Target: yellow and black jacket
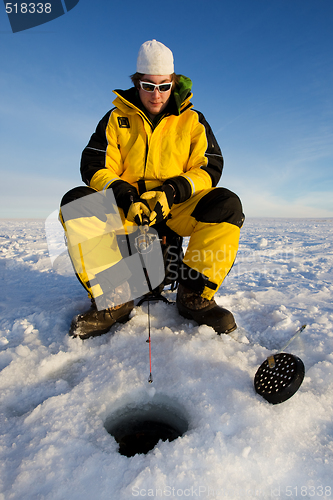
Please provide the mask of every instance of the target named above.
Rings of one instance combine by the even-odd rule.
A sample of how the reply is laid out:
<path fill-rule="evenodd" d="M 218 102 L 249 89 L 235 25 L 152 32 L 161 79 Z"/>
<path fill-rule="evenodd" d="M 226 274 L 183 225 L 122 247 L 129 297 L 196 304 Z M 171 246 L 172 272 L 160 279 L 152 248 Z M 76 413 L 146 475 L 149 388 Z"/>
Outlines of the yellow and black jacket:
<path fill-rule="evenodd" d="M 121 217 L 121 230 L 129 231 L 129 223 L 126 219 L 126 208 L 122 202 L 121 191 L 137 196 L 164 183 L 170 184 L 175 188 L 176 196 L 165 227 L 181 237 L 191 237 L 179 272 L 178 281 L 186 287 L 199 293 L 210 301 L 228 273 L 236 257 L 240 231 L 244 219 L 241 203 L 237 195 L 224 188 L 216 187 L 220 179 L 223 166 L 222 154 L 215 138 L 203 115 L 191 108 L 191 80 L 181 76 L 180 83 L 172 93 L 166 110 L 152 122 L 145 112 L 135 87 L 125 91 L 116 90 L 115 107 L 103 117 L 82 154 L 81 167 L 82 180 L 90 187 L 83 186 L 75 188 L 66 194 L 61 202 L 62 220 L 66 232 L 69 252 L 77 275 L 91 297 L 100 297 L 102 293 L 100 285 L 94 284 L 97 276 L 112 269 L 112 277 L 116 266 L 122 266 L 122 255 L 118 247 L 115 231 L 110 231 L 109 219 L 113 214 L 104 211 L 108 188 L 112 189 Z M 102 195 L 88 199 L 88 195 L 97 192 Z"/>
<path fill-rule="evenodd" d="M 83 152 L 81 162 L 81 174 L 84 182 L 97 191 L 116 187 L 120 180 L 127 182 L 136 188 L 139 194 L 160 185 L 167 180 L 172 181 L 177 193 L 176 203 L 184 202 L 196 192 L 216 186 L 221 176 L 223 165 L 223 158 L 218 144 L 210 127 L 201 113 L 192 109 L 191 96 L 191 80 L 181 75 L 179 84 L 173 92 L 166 111 L 153 122 L 147 116 L 139 98 L 138 92 L 135 87 L 125 91 L 119 90 L 113 91 L 117 96 L 113 103 L 116 106 L 103 117 Z"/>

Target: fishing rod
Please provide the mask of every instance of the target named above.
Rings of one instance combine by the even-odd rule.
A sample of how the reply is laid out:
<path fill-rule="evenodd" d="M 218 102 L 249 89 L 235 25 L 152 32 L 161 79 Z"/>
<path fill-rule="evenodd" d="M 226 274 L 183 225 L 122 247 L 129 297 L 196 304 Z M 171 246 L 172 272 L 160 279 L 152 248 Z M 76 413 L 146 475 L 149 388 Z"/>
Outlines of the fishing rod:
<path fill-rule="evenodd" d="M 150 325 L 150 317 L 149 300 L 148 303 L 148 338 L 146 342 L 150 343 L 149 344 L 149 355 L 150 369 L 150 373 L 148 379 L 148 383 L 152 383 L 153 382 L 152 371 L 152 367 L 151 348 L 151 344 Z"/>
<path fill-rule="evenodd" d="M 155 235 L 149 235 L 149 221 L 147 217 L 143 215 L 142 220 L 142 225 L 140 226 L 140 230 L 141 234 L 137 237 L 135 241 L 135 245 L 138 251 L 142 266 L 146 281 L 148 286 L 149 292 L 153 294 L 153 291 L 146 265 L 143 258 L 143 254 L 146 254 L 150 252 L 152 243 L 156 240 Z M 149 353 L 150 373 L 148 379 L 148 383 L 153 383 L 152 370 L 151 345 L 151 335 L 150 314 L 149 299 L 148 301 L 148 338 L 146 342 L 149 344 Z"/>

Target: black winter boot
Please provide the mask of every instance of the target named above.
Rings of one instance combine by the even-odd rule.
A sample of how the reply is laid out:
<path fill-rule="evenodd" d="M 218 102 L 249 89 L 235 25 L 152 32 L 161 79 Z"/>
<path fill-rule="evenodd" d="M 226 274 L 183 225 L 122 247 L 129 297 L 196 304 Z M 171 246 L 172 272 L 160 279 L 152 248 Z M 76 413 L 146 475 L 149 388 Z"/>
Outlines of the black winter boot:
<path fill-rule="evenodd" d="M 123 323 L 129 319 L 129 315 L 134 306 L 134 302 L 131 301 L 124 304 L 116 306 L 116 307 L 98 311 L 95 305 L 93 304 L 90 310 L 73 318 L 69 332 L 74 337 L 79 337 L 82 339 L 86 339 L 90 337 L 99 336 L 109 331 L 110 329 L 116 322 Z"/>
<path fill-rule="evenodd" d="M 180 284 L 178 288 L 176 303 L 180 314 L 187 319 L 194 319 L 199 325 L 204 324 L 213 327 L 218 334 L 226 334 L 234 331 L 237 327 L 233 314 L 229 311 L 217 305 L 214 299 L 210 300 L 205 299 L 195 292 L 186 288 Z"/>
<path fill-rule="evenodd" d="M 126 282 L 119 286 L 111 293 L 103 297 L 105 301 L 105 309 L 98 311 L 94 299 L 92 299 L 92 306 L 90 310 L 73 318 L 69 332 L 72 336 L 86 339 L 90 337 L 97 336 L 107 333 L 116 322 L 123 323 L 129 319 L 129 315 L 134 306 L 133 300 L 129 301 L 131 294 L 130 288 L 127 282 Z"/>

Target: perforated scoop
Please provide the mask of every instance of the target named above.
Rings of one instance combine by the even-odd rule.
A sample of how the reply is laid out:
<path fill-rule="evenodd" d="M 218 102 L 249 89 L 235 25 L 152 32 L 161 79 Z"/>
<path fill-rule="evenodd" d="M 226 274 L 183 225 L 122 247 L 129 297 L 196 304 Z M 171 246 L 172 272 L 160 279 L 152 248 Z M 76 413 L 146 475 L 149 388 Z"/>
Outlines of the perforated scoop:
<path fill-rule="evenodd" d="M 268 357 L 259 367 L 255 375 L 254 381 L 255 391 L 270 403 L 275 404 L 281 403 L 292 397 L 299 388 L 304 378 L 305 371 L 303 361 L 294 355 L 282 352 Z"/>

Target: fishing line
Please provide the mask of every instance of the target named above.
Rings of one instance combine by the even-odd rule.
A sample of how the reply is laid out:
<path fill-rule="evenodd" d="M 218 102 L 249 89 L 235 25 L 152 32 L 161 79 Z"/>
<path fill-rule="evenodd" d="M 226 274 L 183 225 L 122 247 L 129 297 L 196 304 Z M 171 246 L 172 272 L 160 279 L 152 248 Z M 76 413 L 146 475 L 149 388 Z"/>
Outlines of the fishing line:
<path fill-rule="evenodd" d="M 149 352 L 150 370 L 150 374 L 148 380 L 149 384 L 153 382 L 152 371 L 152 367 L 151 348 L 151 343 L 150 324 L 150 311 L 149 300 L 148 302 L 148 338 L 147 342 L 149 343 Z"/>
<path fill-rule="evenodd" d="M 150 293 L 154 293 L 152 287 L 144 259 L 142 253 L 146 254 L 150 252 L 152 243 L 155 239 L 148 233 L 149 230 L 148 219 L 149 218 L 143 217 L 143 223 L 140 227 L 140 235 L 136 238 L 135 245 L 138 251 L 142 266 L 145 277 L 148 287 Z M 149 355 L 150 373 L 148 378 L 148 382 L 153 383 L 152 370 L 151 345 L 151 328 L 149 298 L 148 300 L 148 338 L 146 342 L 149 344 Z"/>

